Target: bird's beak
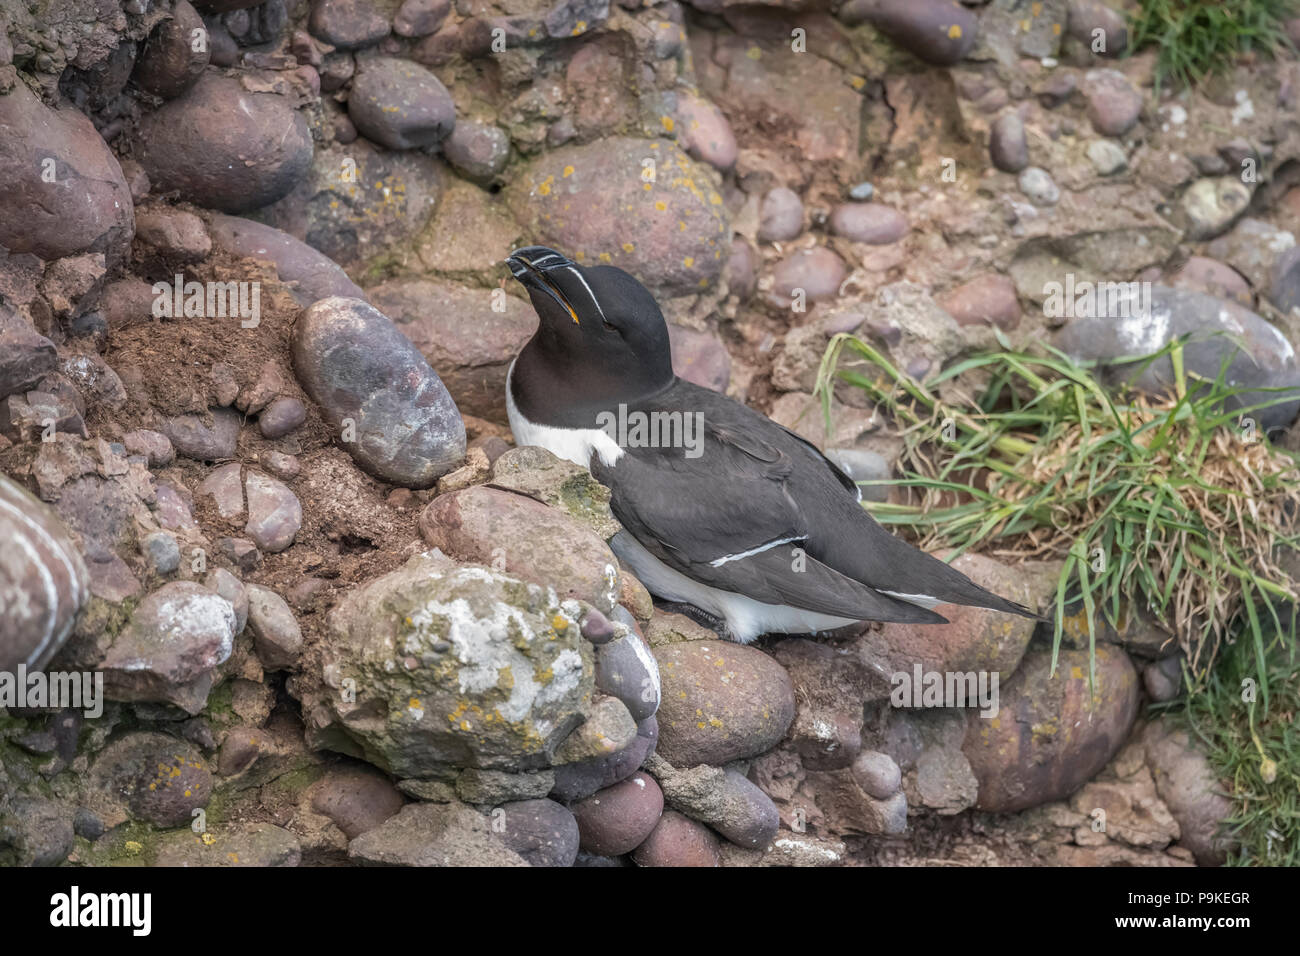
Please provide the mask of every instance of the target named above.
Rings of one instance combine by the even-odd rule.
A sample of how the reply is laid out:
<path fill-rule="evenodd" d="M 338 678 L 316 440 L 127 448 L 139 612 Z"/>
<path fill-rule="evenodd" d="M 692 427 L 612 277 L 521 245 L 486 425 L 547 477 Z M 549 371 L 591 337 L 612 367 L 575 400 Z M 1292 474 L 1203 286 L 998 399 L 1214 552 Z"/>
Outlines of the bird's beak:
<path fill-rule="evenodd" d="M 528 288 L 535 289 L 548 295 L 568 313 L 576 324 L 580 324 L 576 311 L 564 293 L 557 284 L 547 277 L 547 273 L 559 268 L 576 267 L 574 262 L 555 250 L 541 246 L 528 246 L 513 251 L 505 260 L 514 277 Z"/>

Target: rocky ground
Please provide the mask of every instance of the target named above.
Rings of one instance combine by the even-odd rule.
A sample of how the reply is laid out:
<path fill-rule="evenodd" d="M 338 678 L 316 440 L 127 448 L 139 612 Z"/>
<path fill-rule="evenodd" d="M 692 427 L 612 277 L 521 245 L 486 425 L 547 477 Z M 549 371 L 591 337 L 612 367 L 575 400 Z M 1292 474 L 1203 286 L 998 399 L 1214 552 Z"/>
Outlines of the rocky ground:
<path fill-rule="evenodd" d="M 500 261 L 517 244 L 542 243 L 632 271 L 657 293 L 671 322 L 678 374 L 746 401 L 825 448 L 859 479 L 887 477 L 901 445 L 892 424 L 850 389 L 838 393 L 829 435 L 810 393 L 831 335 L 856 330 L 916 377 L 1005 335 L 1102 360 L 1162 346 L 1172 335 L 1228 330 L 1243 340 L 1233 373 L 1243 385 L 1300 387 L 1294 352 L 1300 296 L 1300 61 L 1248 61 L 1195 92 L 1155 89 L 1153 51 L 1130 52 L 1122 12 L 1097 0 L 863 0 L 748 4 L 717 0 L 64 0 L 0 3 L 0 671 L 102 672 L 107 702 L 100 717 L 37 702 L 0 711 L 0 862 L 11 864 L 843 865 L 1216 865 L 1230 848 L 1215 830 L 1231 806 L 1199 749 L 1168 720 L 1146 721 L 1145 704 L 1177 694 L 1178 656 L 1168 634 L 1140 621 L 1106 635 L 1091 692 L 1086 636 L 1064 650 L 1052 680 L 1049 644 L 1030 622 L 950 607 L 948 627 L 879 626 L 822 639 L 774 638 L 741 647 L 654 603 L 605 544 L 617 529 L 604 490 L 579 469 L 510 442 L 502 392 L 506 368 L 536 322 Z M 891 707 L 883 672 L 996 670 L 1002 679 L 999 713 Z M 1142 322 L 1053 314 L 1049 282 L 1151 281 L 1154 307 Z M 1056 586 L 1048 568 L 1010 567 L 974 554 L 958 562 L 969 576 L 1019 600 L 1045 608 Z M 183 285 L 228 283 L 250 309 L 218 311 Z M 1189 368 L 1213 376 L 1231 344 L 1219 337 L 1187 352 Z M 1294 446 L 1298 401 L 1268 411 L 1258 423 Z"/>

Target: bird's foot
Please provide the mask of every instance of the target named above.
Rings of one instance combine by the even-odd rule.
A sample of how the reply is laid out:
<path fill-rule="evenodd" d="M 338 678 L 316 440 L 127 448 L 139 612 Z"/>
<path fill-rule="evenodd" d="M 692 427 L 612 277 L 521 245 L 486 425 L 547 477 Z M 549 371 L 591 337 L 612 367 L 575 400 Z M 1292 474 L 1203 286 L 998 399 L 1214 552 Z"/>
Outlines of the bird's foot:
<path fill-rule="evenodd" d="M 724 640 L 733 641 L 737 640 L 728 627 L 725 619 L 711 614 L 691 604 L 684 602 L 663 601 L 655 600 L 656 606 L 663 610 L 685 616 L 704 627 L 714 631 Z"/>

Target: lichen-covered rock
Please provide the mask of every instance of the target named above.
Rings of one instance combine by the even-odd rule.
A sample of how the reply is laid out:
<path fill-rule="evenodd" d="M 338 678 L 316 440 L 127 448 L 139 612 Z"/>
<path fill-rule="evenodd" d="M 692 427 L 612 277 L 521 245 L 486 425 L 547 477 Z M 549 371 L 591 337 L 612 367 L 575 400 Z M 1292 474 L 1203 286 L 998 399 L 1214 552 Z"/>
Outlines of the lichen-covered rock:
<path fill-rule="evenodd" d="M 722 272 L 730 251 L 730 222 L 711 170 L 691 159 L 670 141 L 614 137 L 579 146 L 568 146 L 546 152 L 523 169 L 507 191 L 510 207 L 533 241 L 554 245 L 584 265 L 612 264 L 630 272 L 655 291 L 672 295 L 695 293 L 712 285 Z"/>
<path fill-rule="evenodd" d="M 4 475 L 0 474 L 0 569 L 0 619 L 5 623 L 0 632 L 0 671 L 14 672 L 20 663 L 32 670 L 42 669 L 64 643 L 71 632 L 76 616 L 89 596 L 88 573 L 80 553 L 58 515 Z"/>
<path fill-rule="evenodd" d="M 455 107 L 449 92 L 435 75 L 417 63 L 388 57 L 379 57 L 364 62 L 353 81 L 348 100 L 348 115 L 361 134 L 381 146 L 397 150 L 436 145 L 448 137 L 455 126 Z"/>
<path fill-rule="evenodd" d="M 619 564 L 607 545 L 577 520 L 524 496 L 481 485 L 437 497 L 420 515 L 420 530 L 426 542 L 456 559 L 500 568 L 506 572 L 553 588 L 564 598 L 576 598 L 608 614 L 617 602 L 619 591 Z"/>
<path fill-rule="evenodd" d="M 212 827 L 201 835 L 188 829 L 173 831 L 160 837 L 155 850 L 154 865 L 161 867 L 296 867 L 301 861 L 302 850 L 298 838 L 286 829 L 266 823 L 233 823 Z"/>
<path fill-rule="evenodd" d="M 403 487 L 426 488 L 465 459 L 465 426 L 446 388 L 421 355 L 388 318 L 364 301 L 333 296 L 314 303 L 298 317 L 291 343 L 295 373 L 305 390 L 321 407 L 345 449 L 361 467 L 377 477 Z"/>
<path fill-rule="evenodd" d="M 527 861 L 505 845 L 493 830 L 490 819 L 463 805 L 422 803 L 409 804 L 378 827 L 353 840 L 348 849 L 349 859 L 363 865 L 450 867 L 463 866 L 475 867 L 528 866 Z"/>
<path fill-rule="evenodd" d="M 213 790 L 212 775 L 197 748 L 191 743 L 163 733 L 136 731 L 115 740 L 97 756 L 89 777 L 90 804 L 101 818 L 110 821 L 118 819 L 118 814 L 124 812 L 134 819 L 165 827 L 187 826 L 191 823 L 193 811 L 206 806 Z"/>
<path fill-rule="evenodd" d="M 1138 677 L 1127 655 L 1120 649 L 1100 644 L 1096 649 L 1096 686 L 1089 690 L 1089 652 L 1061 649 L 1056 676 L 1051 676 L 1051 648 L 1035 647 L 1027 653 L 1015 676 L 1000 687 L 1001 706 L 996 717 L 984 718 L 975 710 L 967 710 L 968 724 L 964 751 L 979 782 L 978 808 L 991 812 L 1014 812 L 1068 796 L 1106 765 L 1123 744 L 1137 714 Z"/>
<path fill-rule="evenodd" d="M 507 451 L 494 461 L 490 482 L 491 487 L 513 492 L 532 498 L 583 522 L 601 538 L 607 540 L 622 529 L 610 510 L 610 493 L 608 488 L 595 480 L 588 470 L 574 463 L 558 458 L 545 449 L 535 446 L 522 446 Z"/>
<path fill-rule="evenodd" d="M 428 778 L 455 766 L 519 771 L 546 767 L 558 746 L 585 717 L 593 688 L 591 650 L 578 631 L 579 604 L 560 601 L 553 591 L 478 567 L 460 567 L 434 555 L 424 555 L 350 593 L 328 617 L 329 635 L 321 676 L 324 684 L 308 691 L 303 701 L 311 745 L 350 752 L 404 778 Z"/>
<path fill-rule="evenodd" d="M 232 654 L 236 623 L 235 611 L 229 601 L 207 588 L 188 582 L 172 582 L 147 595 L 134 610 L 126 627 L 117 635 L 100 665 L 105 677 L 105 695 L 111 700 L 167 702 L 196 715 L 203 707 L 214 680 L 213 669 L 227 660 Z"/>
<path fill-rule="evenodd" d="M 690 769 L 675 769 L 656 757 L 649 766 L 661 783 L 665 798 L 670 805 L 691 817 L 707 824 L 736 845 L 750 849 L 760 849 L 770 844 L 778 833 L 780 820 L 776 806 L 764 791 L 738 772 L 711 766 L 697 766 Z"/>

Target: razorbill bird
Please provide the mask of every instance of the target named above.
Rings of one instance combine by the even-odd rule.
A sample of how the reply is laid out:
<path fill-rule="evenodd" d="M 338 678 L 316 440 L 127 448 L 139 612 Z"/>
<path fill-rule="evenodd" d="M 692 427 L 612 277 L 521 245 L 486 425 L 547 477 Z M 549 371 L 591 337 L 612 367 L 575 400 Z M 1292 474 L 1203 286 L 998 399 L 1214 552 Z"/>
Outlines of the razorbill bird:
<path fill-rule="evenodd" d="M 885 531 L 861 506 L 856 484 L 810 443 L 746 406 L 674 376 L 666 322 L 653 296 L 627 272 L 612 266 L 582 266 L 551 248 L 532 246 L 515 250 L 506 261 L 514 277 L 525 286 L 541 322 L 510 368 L 506 385 L 508 418 L 518 445 L 537 445 L 584 467 L 611 491 L 611 509 L 625 529 L 610 540 L 611 547 L 653 595 L 701 609 L 725 637 L 745 643 L 764 633 L 811 633 L 865 620 L 928 623 L 947 622 L 931 609 L 940 602 L 976 606 L 1037 618 L 1034 613 L 975 584 L 957 570 Z"/>

